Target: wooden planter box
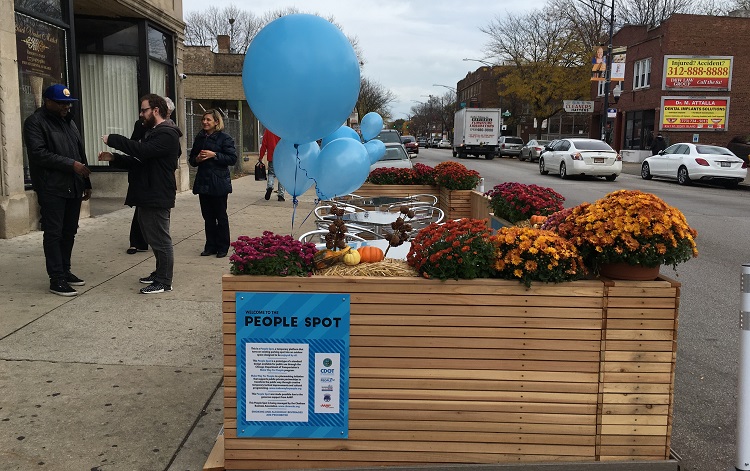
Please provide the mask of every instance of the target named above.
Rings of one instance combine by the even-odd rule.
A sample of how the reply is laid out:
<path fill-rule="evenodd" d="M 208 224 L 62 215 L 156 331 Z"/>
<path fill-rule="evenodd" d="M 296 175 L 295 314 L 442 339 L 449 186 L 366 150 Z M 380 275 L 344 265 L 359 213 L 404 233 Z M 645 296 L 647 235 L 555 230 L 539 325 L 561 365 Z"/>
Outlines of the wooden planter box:
<path fill-rule="evenodd" d="M 640 460 L 667 460 L 670 451 L 679 284 L 668 279 L 646 282 L 588 280 L 559 284 L 535 284 L 528 290 L 517 282 L 491 279 L 435 281 L 418 278 L 334 277 L 288 278 L 225 275 L 223 281 L 224 405 L 224 465 L 226 469 L 284 469 L 479 463 Z M 235 292 L 351 293 L 349 438 L 324 440 L 236 438 Z"/>
<path fill-rule="evenodd" d="M 509 221 L 499 217 L 495 216 L 494 213 L 490 213 L 489 218 L 490 228 L 495 232 L 500 229 L 504 227 L 510 227 L 515 225 Z"/>
<path fill-rule="evenodd" d="M 439 190 L 439 206 L 445 213 L 447 220 L 453 219 L 467 218 L 472 216 L 471 199 L 472 190 L 450 190 L 440 187 Z"/>
<path fill-rule="evenodd" d="M 439 192 L 439 187 L 434 185 L 377 185 L 370 183 L 365 183 L 357 190 L 354 193 L 361 196 L 393 196 L 397 197 L 404 196 L 408 196 L 420 194 L 430 194 L 438 196 Z"/>

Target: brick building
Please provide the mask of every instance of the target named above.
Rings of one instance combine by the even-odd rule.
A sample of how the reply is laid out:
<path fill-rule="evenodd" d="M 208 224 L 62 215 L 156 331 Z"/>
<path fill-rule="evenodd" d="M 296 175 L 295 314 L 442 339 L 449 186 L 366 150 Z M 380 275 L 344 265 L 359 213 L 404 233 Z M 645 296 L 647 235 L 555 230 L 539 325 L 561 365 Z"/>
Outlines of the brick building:
<path fill-rule="evenodd" d="M 614 47 L 626 47 L 625 74 L 621 87 L 622 93 L 616 106 L 611 95 L 608 106 L 617 110 L 612 129 L 611 143 L 616 149 L 621 150 L 625 159 L 639 161 L 651 154 L 649 150 L 653 136 L 660 131 L 668 143 L 691 142 L 697 138 L 698 142 L 726 145 L 734 135 L 750 135 L 750 111 L 747 106 L 750 95 L 750 55 L 745 38 L 750 34 L 750 18 L 735 16 L 714 16 L 675 14 L 658 27 L 636 26 L 625 26 L 613 36 Z M 592 97 L 596 100 L 595 111 L 591 119 L 591 137 L 598 138 L 603 108 L 603 83 L 592 82 Z M 712 66 L 729 67 L 728 81 L 706 71 Z M 685 71 L 691 65 L 696 73 L 686 75 L 675 68 L 681 60 L 685 60 Z M 694 108 L 669 106 L 687 102 L 682 98 L 690 98 Z M 671 61 L 665 70 L 665 55 Z M 695 111 L 704 105 L 706 110 Z"/>
<path fill-rule="evenodd" d="M 209 46 L 185 46 L 184 69 L 187 78 L 183 81 L 186 103 L 187 123 L 186 123 L 188 138 L 192 139 L 201 128 L 200 122 L 203 110 L 216 107 L 224 112 L 226 130 L 235 140 L 237 149 L 244 153 L 259 151 L 259 126 L 246 101 L 242 81 L 242 72 L 245 54 L 229 52 L 229 36 L 221 35 L 217 37 L 218 52 L 212 52 Z"/>
<path fill-rule="evenodd" d="M 507 127 L 502 131 L 502 135 L 515 135 L 521 137 L 525 142 L 536 137 L 536 123 L 528 103 L 521 99 L 513 98 L 509 99 L 501 97 L 502 86 L 499 81 L 503 73 L 510 70 L 511 66 L 483 66 L 473 71 L 468 72 L 464 79 L 460 80 L 457 84 L 458 106 L 462 106 L 474 108 L 498 108 L 511 113 L 511 117 L 507 119 Z M 569 113 L 561 111 L 544 123 L 544 132 L 541 139 L 553 139 L 570 136 L 577 136 L 588 129 L 588 118 L 574 113 Z"/>
<path fill-rule="evenodd" d="M 28 159 L 22 137 L 22 124 L 42 103 L 42 91 L 53 83 L 65 83 L 78 100 L 71 111 L 82 134 L 92 176 L 92 198 L 115 197 L 124 199 L 127 187 L 127 172 L 109 168 L 106 162 L 97 162 L 97 152 L 108 149 L 100 140 L 101 135 L 115 133 L 130 136 L 135 122 L 139 117 L 139 97 L 151 92 L 172 98 L 177 107 L 174 117 L 179 125 L 184 119 L 181 81 L 177 78 L 181 72 L 184 30 L 181 0 L 0 0 L 0 16 L 7 19 L 0 23 L 0 238 L 11 238 L 38 229 L 39 211 L 35 192 L 31 188 Z M 188 188 L 187 166 L 182 159 L 176 173 L 178 191 Z M 89 216 L 89 203 L 83 202 L 81 217 Z M 181 142 L 184 150 L 186 143 L 184 137 Z"/>

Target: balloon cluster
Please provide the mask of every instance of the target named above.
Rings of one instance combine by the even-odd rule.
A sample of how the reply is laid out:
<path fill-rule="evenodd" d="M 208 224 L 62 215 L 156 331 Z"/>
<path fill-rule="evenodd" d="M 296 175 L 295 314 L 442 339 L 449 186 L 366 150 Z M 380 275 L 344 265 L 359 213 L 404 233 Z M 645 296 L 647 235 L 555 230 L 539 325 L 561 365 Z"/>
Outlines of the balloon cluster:
<path fill-rule="evenodd" d="M 361 121 L 361 137 L 354 129 L 342 125 L 355 107 L 358 97 L 360 84 L 359 61 L 348 39 L 336 26 L 318 16 L 306 14 L 294 14 L 282 17 L 268 24 L 254 38 L 247 51 L 243 68 L 243 85 L 249 106 L 262 124 L 281 138 L 274 152 L 274 170 L 281 184 L 296 199 L 315 183 L 318 199 L 330 199 L 350 193 L 359 188 L 369 175 L 370 166 L 385 154 L 385 145 L 375 138 L 383 128 L 383 119 L 376 113 L 368 113 Z M 316 143 L 321 139 L 322 148 Z"/>

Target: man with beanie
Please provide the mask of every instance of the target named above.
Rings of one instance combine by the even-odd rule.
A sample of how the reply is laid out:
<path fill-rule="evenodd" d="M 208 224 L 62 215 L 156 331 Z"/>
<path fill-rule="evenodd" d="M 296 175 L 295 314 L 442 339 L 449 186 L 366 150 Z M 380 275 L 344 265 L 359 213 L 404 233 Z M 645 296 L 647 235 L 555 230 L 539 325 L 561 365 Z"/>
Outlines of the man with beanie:
<path fill-rule="evenodd" d="M 43 91 L 44 104 L 24 121 L 23 134 L 28 156 L 32 185 L 36 193 L 40 208 L 43 243 L 47 272 L 50 279 L 50 292 L 63 296 L 74 296 L 79 293 L 70 286 L 81 286 L 86 283 L 71 272 L 71 257 L 78 226 L 81 203 L 91 197 L 90 174 L 82 138 L 69 112 L 73 103 L 77 101 L 64 84 L 54 84 Z"/>

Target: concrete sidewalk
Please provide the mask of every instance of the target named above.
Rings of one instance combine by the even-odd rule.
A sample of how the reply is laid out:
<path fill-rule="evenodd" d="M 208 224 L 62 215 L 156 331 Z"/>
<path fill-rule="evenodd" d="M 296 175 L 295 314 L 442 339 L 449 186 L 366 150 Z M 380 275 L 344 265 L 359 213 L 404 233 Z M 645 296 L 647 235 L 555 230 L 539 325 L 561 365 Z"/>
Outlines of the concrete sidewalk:
<path fill-rule="evenodd" d="M 170 226 L 176 254 L 173 292 L 141 296 L 138 278 L 149 274 L 155 266 L 152 253 L 126 254 L 132 209 L 125 208 L 81 221 L 73 256 L 73 273 L 86 280 L 77 297 L 67 298 L 49 293 L 40 231 L 0 242 L 0 409 L 0 470 L 139 470 L 201 470 L 222 424 L 221 275 L 229 272 L 229 258 L 199 257 L 204 241 L 203 223 L 197 197 L 187 192 L 178 195 Z M 284 234 L 291 233 L 292 207 L 290 196 L 286 202 L 264 201 L 265 184 L 249 176 L 235 180 L 228 204 L 233 241 L 240 235 L 257 236 L 266 230 Z M 314 191 L 302 196 L 294 220 L 298 226 L 313 208 Z M 295 236 L 314 228 L 312 217 L 294 232 Z"/>

